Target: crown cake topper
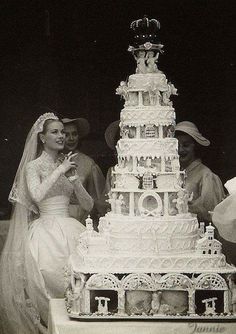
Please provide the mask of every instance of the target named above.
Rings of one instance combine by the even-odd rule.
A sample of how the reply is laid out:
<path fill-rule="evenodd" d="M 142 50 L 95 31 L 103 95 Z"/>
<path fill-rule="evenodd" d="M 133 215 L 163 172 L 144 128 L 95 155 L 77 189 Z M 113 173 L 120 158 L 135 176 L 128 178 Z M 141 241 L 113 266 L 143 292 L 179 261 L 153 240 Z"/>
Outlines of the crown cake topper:
<path fill-rule="evenodd" d="M 132 22 L 131 21 L 130 27 L 134 35 L 133 38 L 132 46 L 129 47 L 128 51 L 134 51 L 144 49 L 146 50 L 151 49 L 155 49 L 160 51 L 163 47 L 163 45 L 158 41 L 158 37 L 157 34 L 159 29 L 160 31 L 160 23 L 158 20 L 154 19 L 150 19 L 145 15 L 142 19 L 138 19 Z"/>

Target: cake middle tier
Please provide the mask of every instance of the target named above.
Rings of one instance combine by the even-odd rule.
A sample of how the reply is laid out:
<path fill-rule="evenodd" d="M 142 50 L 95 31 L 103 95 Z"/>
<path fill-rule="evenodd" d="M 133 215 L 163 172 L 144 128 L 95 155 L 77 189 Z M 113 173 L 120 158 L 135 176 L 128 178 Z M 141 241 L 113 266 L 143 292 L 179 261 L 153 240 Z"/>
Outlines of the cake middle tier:
<path fill-rule="evenodd" d="M 150 254 L 169 253 L 184 253 L 195 249 L 196 243 L 199 237 L 199 230 L 197 218 L 190 214 L 182 216 L 170 217 L 130 217 L 114 214 L 111 212 L 106 214 L 106 216 L 100 219 L 99 228 L 99 235 L 106 238 L 106 248 L 109 252 L 134 253 Z M 98 235 L 95 235 L 95 238 L 90 238 L 88 248 L 88 252 L 91 253 L 95 252 L 99 249 L 95 245 L 98 240 Z"/>
<path fill-rule="evenodd" d="M 156 158 L 163 157 L 178 157 L 178 142 L 176 138 L 169 138 L 161 139 L 157 138 L 143 139 L 129 139 L 120 139 L 117 144 L 117 151 L 118 157 L 123 158 L 136 157 L 140 159 L 142 157 L 149 157 Z"/>

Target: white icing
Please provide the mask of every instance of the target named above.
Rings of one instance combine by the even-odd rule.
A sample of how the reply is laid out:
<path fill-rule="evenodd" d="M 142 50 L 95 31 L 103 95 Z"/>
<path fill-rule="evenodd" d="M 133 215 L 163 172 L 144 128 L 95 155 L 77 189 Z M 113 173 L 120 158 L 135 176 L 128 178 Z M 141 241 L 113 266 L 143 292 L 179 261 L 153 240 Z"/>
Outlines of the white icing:
<path fill-rule="evenodd" d="M 68 312 L 76 317 L 81 312 L 90 313 L 90 290 L 112 290 L 117 291 L 118 301 L 118 315 L 127 316 L 125 308 L 125 290 L 144 290 L 153 292 L 154 297 L 157 290 L 165 290 L 178 289 L 188 291 L 188 314 L 195 315 L 195 289 L 224 290 L 224 312 L 229 313 L 228 287 L 225 280 L 221 275 L 236 272 L 235 268 L 227 264 L 221 249 L 221 243 L 214 238 L 214 229 L 211 225 L 207 227 L 205 233 L 203 224 L 198 225 L 198 221 L 195 215 L 188 213 L 189 194 L 182 188 L 184 175 L 180 170 L 177 139 L 174 138 L 175 113 L 170 100 L 170 95 L 176 95 L 176 90 L 173 84 L 167 82 L 166 76 L 155 67 L 155 73 L 142 73 L 147 66 L 144 53 L 142 59 L 143 63 L 137 74 L 130 75 L 127 83 L 122 81 L 116 92 L 125 99 L 125 106 L 121 113 L 120 129 L 122 138 L 117 143 L 118 163 L 115 167 L 112 176 L 114 180 L 108 201 L 111 206 L 111 212 L 100 218 L 98 229 L 100 233 L 94 232 L 90 217 L 86 222 L 86 231 L 81 235 L 76 254 L 71 255 L 70 259 L 72 292 L 72 297 L 67 298 Z M 98 312 L 108 314 L 107 302 L 109 298 L 98 296 L 99 305 Z M 80 294 L 79 302 L 77 302 L 78 292 L 76 288 L 78 282 Z M 79 284 L 83 276 L 83 285 Z"/>
<path fill-rule="evenodd" d="M 95 254 L 91 256 L 83 253 L 79 253 L 75 256 L 71 257 L 74 272 L 93 273 L 101 272 L 100 273 L 145 273 L 171 273 L 176 272 L 183 273 L 181 272 L 190 273 L 212 272 L 219 273 L 230 273 L 234 268 L 226 263 L 225 257 L 223 254 L 215 256 L 205 255 L 199 255 L 194 252 L 182 255 L 171 254 L 165 255 L 140 255 L 140 252 L 136 255 L 130 254 L 125 255 L 121 254 L 116 254 L 116 252 L 112 252 L 106 255 L 104 254 L 100 256 Z"/>
<path fill-rule="evenodd" d="M 148 91 L 151 87 L 153 91 L 154 90 L 161 91 L 161 92 L 166 91 L 168 90 L 168 86 L 166 77 L 164 73 L 160 72 L 156 73 L 142 74 L 134 74 L 129 76 L 128 85 L 128 90 L 131 91 L 136 91 L 134 90 L 141 91 Z"/>
<path fill-rule="evenodd" d="M 164 106 L 160 106 L 156 108 L 148 106 L 146 107 L 127 107 L 122 110 L 121 115 L 121 127 L 122 125 L 126 125 L 130 126 L 132 125 L 136 126 L 139 125 L 139 126 L 147 124 L 162 125 L 170 125 L 175 124 L 175 113 L 173 108 L 172 107 Z"/>
<path fill-rule="evenodd" d="M 146 138 L 145 140 L 141 139 L 120 139 L 117 144 L 117 154 L 121 157 L 135 157 L 139 158 L 144 157 L 153 157 L 151 158 L 160 157 L 178 157 L 178 144 L 177 139 L 173 138 L 159 139 L 156 138 L 152 139 Z"/>

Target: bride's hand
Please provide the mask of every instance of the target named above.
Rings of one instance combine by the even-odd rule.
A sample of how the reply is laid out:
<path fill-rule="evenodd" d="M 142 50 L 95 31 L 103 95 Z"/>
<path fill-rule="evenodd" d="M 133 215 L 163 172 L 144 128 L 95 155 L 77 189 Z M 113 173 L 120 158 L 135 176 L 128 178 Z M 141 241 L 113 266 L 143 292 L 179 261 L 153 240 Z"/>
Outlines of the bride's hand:
<path fill-rule="evenodd" d="M 77 165 L 74 161 L 70 160 L 78 154 L 76 153 L 69 152 L 65 157 L 63 161 L 59 167 L 61 170 L 63 174 L 64 174 L 70 170 L 72 168 L 76 168 L 77 166 Z"/>

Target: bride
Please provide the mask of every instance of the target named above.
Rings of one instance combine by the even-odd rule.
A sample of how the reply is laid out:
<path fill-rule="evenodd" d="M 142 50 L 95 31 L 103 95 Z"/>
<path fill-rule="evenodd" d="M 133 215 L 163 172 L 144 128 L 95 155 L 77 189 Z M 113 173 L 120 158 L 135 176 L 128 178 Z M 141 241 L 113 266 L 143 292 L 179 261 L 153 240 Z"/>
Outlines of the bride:
<path fill-rule="evenodd" d="M 71 195 L 75 193 L 79 203 L 87 212 L 93 208 L 93 200 L 83 187 L 78 178 L 68 176 L 76 166 L 72 159 L 74 155 L 69 153 L 61 163 L 59 153 L 64 147 L 65 136 L 63 125 L 53 113 L 45 113 L 36 121 L 28 135 L 20 164 L 18 168 L 12 189 L 8 199 L 14 204 L 9 233 L 2 255 L 0 265 L 0 324 L 0 332 L 11 334 L 27 334 L 46 333 L 49 298 L 64 298 L 64 273 L 69 255 L 74 251 L 79 234 L 84 230 L 84 226 L 76 220 L 69 217 L 68 208 Z"/>

